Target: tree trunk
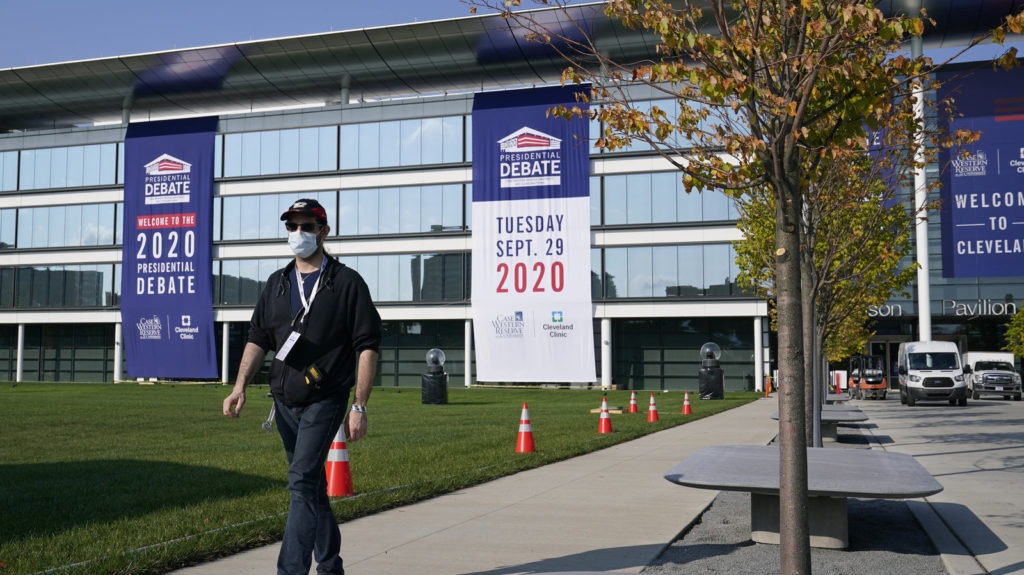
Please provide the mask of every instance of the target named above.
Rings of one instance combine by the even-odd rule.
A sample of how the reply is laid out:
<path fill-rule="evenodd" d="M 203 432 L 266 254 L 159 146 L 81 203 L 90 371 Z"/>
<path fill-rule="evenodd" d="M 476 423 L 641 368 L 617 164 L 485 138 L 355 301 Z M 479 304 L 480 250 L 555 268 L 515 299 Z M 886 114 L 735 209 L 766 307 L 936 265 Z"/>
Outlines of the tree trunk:
<path fill-rule="evenodd" d="M 801 288 L 806 297 L 801 297 L 803 320 L 802 338 L 804 349 L 804 379 L 802 387 L 804 403 L 805 443 L 807 447 L 814 447 L 814 411 L 813 407 L 814 395 L 813 388 L 814 384 L 815 340 L 815 316 L 812 281 L 813 267 L 811 260 L 813 255 L 802 251 L 801 256 Z M 802 246 L 803 250 L 811 249 L 806 245 L 809 240 L 805 238 L 805 242 Z"/>
<path fill-rule="evenodd" d="M 778 362 L 781 384 L 779 396 L 780 502 L 780 538 L 781 572 L 786 575 L 809 574 L 811 565 L 807 508 L 807 462 L 804 387 L 804 355 L 799 225 L 802 199 L 799 187 L 799 177 L 792 177 L 792 169 L 781 182 L 775 182 L 778 195 L 776 218 L 776 259 L 779 351 Z"/>

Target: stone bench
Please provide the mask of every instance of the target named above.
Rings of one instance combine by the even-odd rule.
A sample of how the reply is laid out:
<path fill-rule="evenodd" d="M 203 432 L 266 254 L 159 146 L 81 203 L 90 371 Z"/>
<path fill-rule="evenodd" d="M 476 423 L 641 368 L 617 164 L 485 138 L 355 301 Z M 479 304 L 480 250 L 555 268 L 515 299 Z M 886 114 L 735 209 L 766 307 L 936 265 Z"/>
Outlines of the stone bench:
<path fill-rule="evenodd" d="M 863 498 L 898 499 L 925 497 L 942 491 L 943 487 L 910 455 L 874 450 L 826 448 L 807 448 L 808 477 L 808 511 L 810 543 L 813 547 L 840 549 L 848 547 L 847 499 L 851 497 Z M 751 537 L 754 542 L 779 544 L 779 449 L 775 446 L 729 445 L 703 448 L 667 472 L 665 478 L 674 483 L 689 487 L 751 493 Z"/>
<path fill-rule="evenodd" d="M 855 423 L 867 421 L 869 419 L 867 415 L 858 408 L 844 405 L 823 405 L 821 412 L 821 435 L 823 439 L 837 440 L 837 428 L 839 423 Z M 779 412 L 774 412 L 771 417 L 777 421 L 779 418 Z"/>

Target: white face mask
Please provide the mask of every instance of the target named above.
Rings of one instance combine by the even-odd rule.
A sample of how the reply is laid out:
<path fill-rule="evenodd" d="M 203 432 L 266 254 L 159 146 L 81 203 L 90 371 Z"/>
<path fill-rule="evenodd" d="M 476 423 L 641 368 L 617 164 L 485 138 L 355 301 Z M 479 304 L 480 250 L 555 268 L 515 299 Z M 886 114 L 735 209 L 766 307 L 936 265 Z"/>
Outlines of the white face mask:
<path fill-rule="evenodd" d="M 288 233 L 288 242 L 290 247 L 294 254 L 301 258 L 307 258 L 313 254 L 317 248 L 317 234 L 315 233 L 298 230 Z"/>

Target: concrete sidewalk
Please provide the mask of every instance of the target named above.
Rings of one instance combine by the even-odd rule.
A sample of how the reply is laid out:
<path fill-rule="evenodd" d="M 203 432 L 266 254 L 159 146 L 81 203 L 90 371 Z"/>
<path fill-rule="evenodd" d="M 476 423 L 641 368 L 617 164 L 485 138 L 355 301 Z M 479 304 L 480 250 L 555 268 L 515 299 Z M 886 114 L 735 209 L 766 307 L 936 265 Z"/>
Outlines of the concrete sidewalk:
<path fill-rule="evenodd" d="M 602 450 L 411 505 L 342 524 L 342 551 L 347 575 L 507 575 L 553 571 L 595 570 L 637 573 L 654 560 L 711 502 L 718 492 L 677 486 L 662 478 L 666 470 L 704 446 L 719 444 L 767 444 L 777 433 L 777 422 L 769 417 L 779 407 L 774 397 Z M 271 545 L 206 564 L 174 572 L 180 575 L 273 574 L 279 545 Z"/>

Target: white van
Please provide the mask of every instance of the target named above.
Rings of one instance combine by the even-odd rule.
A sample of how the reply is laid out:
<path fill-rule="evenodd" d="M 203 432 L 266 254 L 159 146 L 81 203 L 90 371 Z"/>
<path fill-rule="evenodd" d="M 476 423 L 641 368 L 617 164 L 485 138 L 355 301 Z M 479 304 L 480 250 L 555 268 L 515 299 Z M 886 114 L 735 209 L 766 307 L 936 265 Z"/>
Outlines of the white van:
<path fill-rule="evenodd" d="M 920 400 L 948 400 L 950 405 L 958 404 L 964 407 L 967 403 L 967 386 L 959 350 L 954 342 L 939 341 L 919 342 L 901 342 L 898 351 L 898 368 L 900 399 L 902 404 L 913 406 Z"/>

